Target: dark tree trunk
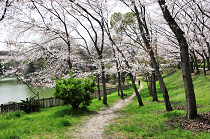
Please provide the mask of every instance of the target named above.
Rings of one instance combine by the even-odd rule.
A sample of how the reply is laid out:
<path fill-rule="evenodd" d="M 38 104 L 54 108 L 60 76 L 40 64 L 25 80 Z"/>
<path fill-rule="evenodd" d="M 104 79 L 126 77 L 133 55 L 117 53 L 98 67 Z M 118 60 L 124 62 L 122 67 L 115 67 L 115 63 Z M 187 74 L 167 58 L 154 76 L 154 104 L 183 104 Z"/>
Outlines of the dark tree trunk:
<path fill-rule="evenodd" d="M 149 88 L 148 86 L 149 91 L 149 95 L 152 95 L 152 75 L 149 75 Z"/>
<path fill-rule="evenodd" d="M 210 46 L 207 46 L 208 50 L 208 64 L 210 61 Z M 208 70 L 210 70 L 210 66 L 209 64 Z"/>
<path fill-rule="evenodd" d="M 175 35 L 179 43 L 181 55 L 182 68 L 183 78 L 184 82 L 186 99 L 187 107 L 187 112 L 186 117 L 191 119 L 198 115 L 197 114 L 196 100 L 193 85 L 192 78 L 190 72 L 189 58 L 188 49 L 188 45 L 186 40 L 184 36 L 184 33 L 180 28 L 171 15 L 166 5 L 166 4 L 165 0 L 157 0 L 162 11 L 164 17 L 171 29 Z"/>
<path fill-rule="evenodd" d="M 106 82 L 104 69 L 104 65 L 103 62 L 101 67 L 102 69 L 102 74 L 101 72 L 102 77 L 102 81 L 103 95 L 103 104 L 107 104 L 107 97 L 106 86 Z"/>
<path fill-rule="evenodd" d="M 152 91 L 153 101 L 158 101 L 158 99 L 156 89 L 156 84 L 155 71 L 152 71 Z"/>
<path fill-rule="evenodd" d="M 191 71 L 190 69 L 191 73 L 194 73 L 194 64 L 193 66 L 194 61 L 193 56 L 190 52 L 190 67 Z"/>
<path fill-rule="evenodd" d="M 120 96 L 120 92 L 119 85 L 119 80 L 118 82 L 117 88 L 118 94 L 118 96 Z"/>
<path fill-rule="evenodd" d="M 200 52 L 196 50 L 197 53 L 202 57 L 203 61 L 203 67 L 204 75 L 206 75 L 206 68 L 205 70 L 206 65 L 204 53 L 200 53 Z"/>
<path fill-rule="evenodd" d="M 121 75 L 119 71 L 118 73 L 118 94 L 119 94 L 119 90 L 121 92 L 120 95 L 120 97 L 123 98 L 123 89 L 121 83 Z M 118 95 L 118 96 L 119 96 L 119 95 Z"/>
<path fill-rule="evenodd" d="M 206 63 L 205 58 L 202 54 L 203 63 L 203 67 L 204 75 L 206 75 Z"/>
<path fill-rule="evenodd" d="M 139 106 L 143 106 L 143 103 L 137 88 L 135 82 L 133 75 L 130 73 L 129 74 L 130 78 L 134 89 L 136 95 L 139 103 Z"/>
<path fill-rule="evenodd" d="M 179 61 L 178 66 L 178 67 L 176 68 L 181 69 L 181 63 Z"/>
<path fill-rule="evenodd" d="M 149 80 L 147 75 L 146 77 L 147 85 L 148 87 L 148 80 Z M 148 74 L 149 76 L 149 73 Z"/>
<path fill-rule="evenodd" d="M 207 70 L 209 70 L 209 58 L 206 53 L 204 49 L 203 51 L 204 55 L 206 59 L 205 63 L 207 64 Z"/>
<path fill-rule="evenodd" d="M 210 70 L 210 62 L 209 64 L 210 60 L 209 62 L 209 57 L 206 57 L 207 63 L 207 70 Z"/>
<path fill-rule="evenodd" d="M 98 100 L 101 100 L 100 89 L 100 76 L 99 78 L 100 75 L 98 73 L 97 77 L 97 81 L 98 93 Z"/>
<path fill-rule="evenodd" d="M 122 77 L 122 82 L 124 86 L 125 84 L 125 77 Z"/>
<path fill-rule="evenodd" d="M 196 75 L 199 74 L 199 70 L 197 57 L 196 57 L 194 49 L 193 48 L 192 52 L 194 59 L 194 63 L 196 70 Z"/>
<path fill-rule="evenodd" d="M 158 80 L 159 80 L 160 88 L 161 88 L 164 100 L 165 101 L 166 111 L 171 111 L 173 110 L 170 103 L 169 98 L 168 92 L 167 90 L 161 74 L 159 68 L 159 67 L 154 56 L 154 53 L 150 45 L 150 43 L 148 39 L 148 38 L 150 35 L 149 36 L 149 32 L 146 25 L 146 21 L 144 25 L 143 22 L 141 20 L 142 15 L 140 18 L 139 12 L 140 13 L 137 8 L 135 4 L 134 3 L 135 15 L 137 16 L 138 26 L 140 30 L 141 34 L 141 36 L 143 40 L 148 52 L 149 52 L 150 58 L 152 62 L 154 68 L 156 72 Z"/>

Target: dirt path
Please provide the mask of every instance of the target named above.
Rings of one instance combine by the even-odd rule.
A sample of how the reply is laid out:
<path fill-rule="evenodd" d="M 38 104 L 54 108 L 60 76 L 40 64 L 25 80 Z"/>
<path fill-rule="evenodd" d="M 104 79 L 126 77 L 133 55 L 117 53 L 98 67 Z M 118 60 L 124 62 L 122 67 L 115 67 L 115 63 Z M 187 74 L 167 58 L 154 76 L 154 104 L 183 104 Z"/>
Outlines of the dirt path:
<path fill-rule="evenodd" d="M 116 113 L 117 110 L 122 107 L 126 105 L 134 98 L 135 94 L 135 91 L 131 96 L 123 100 L 118 101 L 114 106 L 106 109 L 102 111 L 99 111 L 97 115 L 94 116 L 90 119 L 89 119 L 87 123 L 82 126 L 78 133 L 80 135 L 76 136 L 82 139 L 102 139 L 103 137 L 104 130 L 104 126 L 108 125 L 108 121 L 118 116 L 119 114 Z M 141 87 L 140 90 L 142 87 L 141 85 Z"/>

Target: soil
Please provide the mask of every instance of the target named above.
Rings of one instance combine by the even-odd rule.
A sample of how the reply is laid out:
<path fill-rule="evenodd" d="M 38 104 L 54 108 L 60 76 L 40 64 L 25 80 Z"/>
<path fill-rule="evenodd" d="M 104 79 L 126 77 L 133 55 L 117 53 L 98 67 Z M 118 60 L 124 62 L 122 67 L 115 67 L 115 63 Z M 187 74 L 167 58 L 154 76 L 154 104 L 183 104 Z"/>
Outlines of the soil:
<path fill-rule="evenodd" d="M 110 124 L 108 122 L 112 119 L 120 115 L 118 112 L 118 110 L 122 107 L 126 105 L 134 98 L 135 94 L 135 91 L 131 96 L 125 99 L 120 100 L 112 107 L 107 108 L 104 110 L 100 111 L 95 115 L 94 115 L 83 125 L 79 127 L 79 128 L 74 134 L 76 138 L 87 139 L 101 139 L 103 138 L 105 134 L 104 133 L 104 127 Z M 141 88 L 143 87 L 142 85 Z"/>
<path fill-rule="evenodd" d="M 184 117 L 174 117 L 173 120 L 167 121 L 166 120 L 166 124 L 169 128 L 170 127 L 176 128 L 178 123 L 183 129 L 186 129 L 194 131 L 199 131 L 210 132 L 210 112 L 207 113 L 200 113 L 193 119 L 188 119 Z M 180 105 L 177 107 L 173 109 L 179 110 L 183 110 L 186 109 L 186 106 Z M 197 106 L 200 107 L 202 106 Z"/>

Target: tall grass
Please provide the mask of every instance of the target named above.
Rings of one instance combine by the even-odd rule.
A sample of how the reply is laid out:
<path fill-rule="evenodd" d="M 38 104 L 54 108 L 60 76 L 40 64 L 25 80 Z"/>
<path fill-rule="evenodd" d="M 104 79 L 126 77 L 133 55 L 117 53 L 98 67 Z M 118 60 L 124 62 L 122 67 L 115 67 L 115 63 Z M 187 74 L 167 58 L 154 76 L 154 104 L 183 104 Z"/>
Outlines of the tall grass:
<path fill-rule="evenodd" d="M 174 122 L 174 125 L 169 127 L 166 123 L 168 121 L 173 121 L 175 117 L 185 117 L 186 113 L 186 110 L 175 110 L 171 112 L 166 112 L 165 105 L 163 101 L 157 102 L 152 102 L 152 97 L 149 95 L 146 83 L 142 82 L 144 86 L 140 93 L 145 106 L 140 107 L 136 104 L 137 98 L 136 98 L 128 105 L 121 110 L 121 116 L 111 121 L 111 125 L 106 128 L 105 133 L 107 134 L 107 138 L 111 137 L 126 138 L 200 138 L 210 138 L 210 134 L 205 132 L 198 132 L 187 130 L 183 130 L 178 122 Z M 198 107 L 198 113 L 209 112 L 210 100 L 210 90 L 209 92 L 210 84 L 210 75 L 204 76 L 201 74 L 193 77 L 193 81 L 197 103 L 197 105 L 203 107 Z M 186 102 L 184 88 L 181 71 L 180 70 L 175 73 L 171 75 L 163 78 L 165 82 L 169 93 L 171 103 L 174 108 L 180 105 L 186 105 Z M 159 100 L 163 100 L 162 94 L 157 81 L 157 91 Z"/>
<path fill-rule="evenodd" d="M 91 105 L 86 108 L 80 108 L 77 110 L 72 109 L 71 105 L 67 106 L 60 106 L 42 109 L 40 112 L 35 112 L 28 114 L 23 113 L 25 112 L 19 111 L 13 112 L 1 115 L 0 116 L 0 139 L 6 139 L 39 138 L 71 138 L 75 137 L 71 133 L 71 132 L 74 128 L 73 127 L 80 124 L 84 123 L 90 116 L 91 115 L 95 113 L 99 110 L 113 105 L 119 98 L 121 97 L 117 96 L 117 92 L 114 92 L 107 96 L 108 105 L 105 106 L 102 102 L 102 100 L 93 99 L 93 101 Z M 128 97 L 133 93 L 134 89 L 130 87 L 129 89 L 123 91 L 126 94 L 128 95 L 124 97 Z"/>

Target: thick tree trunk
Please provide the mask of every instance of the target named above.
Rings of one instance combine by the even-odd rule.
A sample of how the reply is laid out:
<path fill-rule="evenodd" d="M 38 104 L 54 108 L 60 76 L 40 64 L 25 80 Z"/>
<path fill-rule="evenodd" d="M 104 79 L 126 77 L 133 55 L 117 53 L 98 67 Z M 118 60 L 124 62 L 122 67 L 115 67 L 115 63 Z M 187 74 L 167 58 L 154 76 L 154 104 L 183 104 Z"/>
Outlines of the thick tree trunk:
<path fill-rule="evenodd" d="M 100 76 L 99 78 L 100 75 L 98 73 L 97 77 L 97 81 L 98 93 L 98 100 L 101 100 L 100 89 Z"/>
<path fill-rule="evenodd" d="M 172 17 L 167 7 L 165 0 L 157 0 L 161 9 L 165 19 L 169 25 L 171 29 L 175 35 L 179 43 L 181 55 L 182 68 L 183 78 L 184 82 L 186 99 L 187 107 L 187 112 L 186 117 L 192 119 L 193 117 L 194 119 L 197 114 L 196 100 L 194 91 L 192 79 L 190 71 L 189 58 L 188 49 L 188 45 L 186 40 L 184 36 L 184 32 L 183 32 L 175 21 Z"/>
<path fill-rule="evenodd" d="M 152 91 L 153 101 L 158 101 L 158 99 L 156 89 L 156 84 L 155 71 L 152 71 Z"/>
<path fill-rule="evenodd" d="M 169 98 L 168 92 L 167 90 L 161 74 L 159 68 L 159 67 L 154 56 L 154 53 L 151 47 L 148 39 L 147 38 L 149 37 L 149 33 L 147 30 L 145 34 L 146 27 L 144 30 L 143 25 L 144 27 L 147 26 L 143 24 L 140 17 L 139 12 L 135 4 L 134 3 L 135 15 L 136 13 L 138 23 L 142 38 L 147 49 L 149 53 L 150 57 L 151 60 L 154 68 L 156 72 L 158 80 L 159 80 L 160 87 L 162 92 L 165 103 L 166 109 L 166 111 L 171 111 L 173 110 L 170 103 Z"/>
<path fill-rule="evenodd" d="M 137 88 L 135 82 L 133 75 L 130 73 L 129 74 L 130 78 L 134 89 L 136 95 L 139 103 L 139 106 L 143 106 L 143 103 Z"/>

